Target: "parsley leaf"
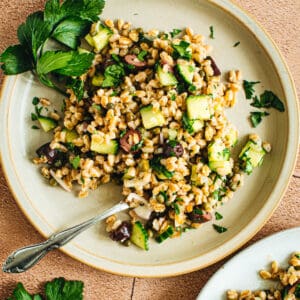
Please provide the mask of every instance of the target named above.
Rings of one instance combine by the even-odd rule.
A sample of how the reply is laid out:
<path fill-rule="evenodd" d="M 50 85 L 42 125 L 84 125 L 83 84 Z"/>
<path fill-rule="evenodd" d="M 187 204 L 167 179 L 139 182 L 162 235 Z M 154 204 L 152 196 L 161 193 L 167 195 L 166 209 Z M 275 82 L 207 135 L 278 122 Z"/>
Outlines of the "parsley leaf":
<path fill-rule="evenodd" d="M 260 81 L 252 82 L 245 80 L 243 82 L 243 87 L 246 95 L 246 99 L 250 99 L 252 98 L 255 91 L 254 90 L 254 85 L 258 84 L 259 82 L 260 84 Z"/>
<path fill-rule="evenodd" d="M 137 57 L 140 61 L 144 61 L 144 57 L 148 54 L 148 52 L 144 50 L 142 50 L 137 56 Z"/>
<path fill-rule="evenodd" d="M 260 97 L 260 100 L 263 106 L 261 107 L 267 107 L 265 108 L 272 107 L 280 111 L 280 112 L 284 112 L 285 110 L 283 102 L 271 91 L 266 90 Z"/>
<path fill-rule="evenodd" d="M 123 79 L 125 75 L 125 71 L 123 66 L 114 64 L 107 67 L 104 72 L 104 77 L 105 77 L 103 82 L 102 85 L 103 88 L 111 87 L 119 85 Z"/>
<path fill-rule="evenodd" d="M 68 78 L 66 86 L 72 89 L 78 101 L 82 100 L 84 93 L 84 83 L 81 79 L 77 78 L 71 78 L 73 77 L 69 78 Z"/>
<path fill-rule="evenodd" d="M 80 156 L 78 155 L 71 160 L 70 161 L 71 164 L 74 169 L 78 169 L 78 168 L 80 164 Z"/>
<path fill-rule="evenodd" d="M 130 150 L 133 152 L 135 152 L 142 147 L 142 146 L 144 142 L 142 139 L 140 142 L 132 146 Z"/>
<path fill-rule="evenodd" d="M 166 191 L 160 191 L 159 194 L 160 195 L 163 197 L 165 203 L 168 199 L 168 197 Z"/>
<path fill-rule="evenodd" d="M 236 47 L 240 45 L 240 41 L 238 41 L 232 46 L 235 47 Z"/>
<path fill-rule="evenodd" d="M 40 101 L 38 97 L 33 97 L 32 102 L 33 105 L 35 105 L 39 104 Z"/>
<path fill-rule="evenodd" d="M 212 39 L 216 38 L 214 36 L 214 27 L 212 26 L 209 27 L 210 33 L 209 37 Z"/>
<path fill-rule="evenodd" d="M 175 58 L 182 58 L 187 60 L 191 59 L 192 55 L 190 47 L 190 43 L 182 40 L 179 44 L 172 44 L 172 46 L 174 50 L 174 54 Z"/>
<path fill-rule="evenodd" d="M 174 210 L 176 215 L 179 215 L 180 214 L 180 210 L 179 205 L 175 202 L 174 201 L 173 206 Z"/>
<path fill-rule="evenodd" d="M 8 300 L 31 300 L 33 299 L 31 295 L 30 295 L 24 287 L 22 283 L 19 282 L 13 292 L 13 293 L 12 297 L 8 298 Z M 42 299 L 40 298 L 33 298 L 36 299 Z M 37 294 L 36 296 L 38 296 Z"/>
<path fill-rule="evenodd" d="M 223 217 L 220 213 L 216 212 L 215 213 L 215 218 L 216 220 L 220 220 L 224 218 Z"/>
<path fill-rule="evenodd" d="M 189 134 L 193 134 L 194 132 L 193 126 L 194 122 L 194 121 L 189 119 L 186 113 L 184 113 L 182 119 L 183 127 Z"/>
<path fill-rule="evenodd" d="M 0 58 L 0 62 L 2 63 L 1 68 L 6 75 L 14 75 L 28 71 L 33 69 L 33 63 L 32 63 L 30 55 L 27 54 L 25 48 L 21 45 L 14 45 L 16 46 L 11 46 L 6 49 L 1 55 Z"/>
<path fill-rule="evenodd" d="M 255 112 L 251 112 L 250 115 L 250 119 L 253 126 L 255 129 L 261 122 L 263 117 L 267 116 L 270 114 L 266 112 L 262 112 L 256 111 Z"/>
<path fill-rule="evenodd" d="M 161 157 L 159 156 L 154 156 L 150 161 L 150 165 L 153 170 L 154 171 L 160 176 L 169 179 L 173 177 L 173 172 L 168 171 L 160 162 Z"/>
<path fill-rule="evenodd" d="M 80 42 L 80 38 L 88 33 L 91 24 L 89 21 L 80 19 L 73 17 L 66 19 L 60 23 L 59 24 L 55 29 L 52 35 L 52 37 L 61 43 L 71 48 L 71 49 L 75 49 L 79 46 Z"/>
<path fill-rule="evenodd" d="M 45 5 L 44 16 L 45 21 L 49 22 L 52 26 L 53 26 L 62 19 L 64 15 L 60 8 L 60 0 L 48 0 Z"/>
<path fill-rule="evenodd" d="M 63 278 L 57 278 L 52 281 L 45 284 L 45 292 L 47 299 L 48 300 L 82 300 L 83 298 L 83 283 L 80 281 L 67 281 Z"/>
<path fill-rule="evenodd" d="M 45 42 L 48 38 L 51 32 L 51 28 L 50 23 L 44 21 L 43 12 L 38 11 L 32 14 L 27 17 L 26 22 L 20 25 L 17 31 L 18 38 L 22 46 L 26 49 L 26 53 L 32 57 L 34 63 L 36 63 L 37 59 L 38 52 L 40 48 Z"/>
<path fill-rule="evenodd" d="M 219 233 L 223 233 L 227 231 L 228 229 L 224 227 L 214 224 L 213 223 L 213 228 Z"/>
<path fill-rule="evenodd" d="M 35 125 L 32 125 L 31 129 L 37 130 L 41 129 L 37 126 Z"/>
<path fill-rule="evenodd" d="M 37 67 L 37 71 L 39 75 L 47 74 L 54 71 L 59 74 L 69 76 L 79 76 L 87 72 L 94 58 L 94 54 L 90 53 L 80 53 L 76 51 L 70 51 L 66 52 L 62 51 L 46 51 L 41 57 L 38 62 Z"/>
<path fill-rule="evenodd" d="M 171 37 L 173 38 L 182 32 L 182 30 L 178 29 L 173 29 L 170 33 Z"/>

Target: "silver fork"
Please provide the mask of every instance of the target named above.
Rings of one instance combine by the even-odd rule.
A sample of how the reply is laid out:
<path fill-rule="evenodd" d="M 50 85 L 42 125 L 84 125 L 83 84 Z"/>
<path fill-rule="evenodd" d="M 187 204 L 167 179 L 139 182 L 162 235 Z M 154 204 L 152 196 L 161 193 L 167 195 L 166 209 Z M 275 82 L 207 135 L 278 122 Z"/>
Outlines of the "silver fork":
<path fill-rule="evenodd" d="M 128 204 L 124 202 L 121 202 L 100 214 L 82 223 L 54 234 L 49 237 L 49 239 L 44 242 L 27 246 L 19 249 L 15 251 L 11 254 L 9 256 L 2 266 L 2 270 L 7 273 L 20 273 L 24 272 L 32 267 L 36 264 L 50 251 L 61 247 L 70 241 L 78 235 L 98 222 L 108 217 L 113 214 L 120 212 L 129 208 Z"/>

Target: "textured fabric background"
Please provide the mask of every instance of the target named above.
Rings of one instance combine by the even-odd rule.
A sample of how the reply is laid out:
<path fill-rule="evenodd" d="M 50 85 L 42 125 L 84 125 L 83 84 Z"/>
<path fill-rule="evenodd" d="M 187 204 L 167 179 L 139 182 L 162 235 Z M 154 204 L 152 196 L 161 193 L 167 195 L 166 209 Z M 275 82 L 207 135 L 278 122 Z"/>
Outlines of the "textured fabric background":
<path fill-rule="evenodd" d="M 106 299 L 150 299 L 155 300 L 162 299 L 166 300 L 195 299 L 198 293 L 210 277 L 226 260 L 220 262 L 208 268 L 185 275 L 172 278 L 158 279 L 137 279 L 118 276 L 99 271 L 78 262 L 58 251 L 54 251 L 40 262 L 39 266 L 24 274 L 18 275 L 8 275 L 0 272 L 0 299 L 4 299 L 10 295 L 16 283 L 21 280 L 31 292 L 39 291 L 44 281 L 51 280 L 55 277 L 62 276 L 69 279 L 76 279 L 85 281 L 85 299 L 91 300 Z M 279 47 L 289 66 L 298 90 L 298 96 L 300 92 L 300 12 L 300 0 L 236 0 L 235 2 L 259 21 L 270 34 Z M 26 219 L 17 206 L 8 188 L 0 166 L 0 263 L 2 263 L 8 254 L 13 250 L 24 245 L 39 242 L 43 239 Z M 246 246 L 272 233 L 291 227 L 300 226 L 300 159 L 298 159 L 297 166 L 284 198 L 272 217 L 261 230 Z M 24 21 L 28 14 L 43 7 L 45 1 L 39 0 L 0 0 L 0 49 L 1 53 L 7 46 L 16 42 L 16 31 L 18 24 Z M 2 73 L 0 78 L 2 82 Z"/>

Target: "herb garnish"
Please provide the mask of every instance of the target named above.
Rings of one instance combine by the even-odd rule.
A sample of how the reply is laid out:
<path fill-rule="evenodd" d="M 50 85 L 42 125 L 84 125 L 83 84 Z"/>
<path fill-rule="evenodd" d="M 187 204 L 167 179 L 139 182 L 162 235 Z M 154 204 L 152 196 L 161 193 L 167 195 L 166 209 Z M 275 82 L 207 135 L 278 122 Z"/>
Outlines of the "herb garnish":
<path fill-rule="evenodd" d="M 81 39 L 89 30 L 92 23 L 98 21 L 104 6 L 105 0 L 66 0 L 61 3 L 57 0 L 48 0 L 45 5 L 44 12 L 40 11 L 33 13 L 27 17 L 26 21 L 19 26 L 17 33 L 19 44 L 7 48 L 0 56 L 1 67 L 5 75 L 14 75 L 28 71 L 32 71 L 44 85 L 65 93 L 58 84 L 54 77 L 61 74 L 62 79 L 66 79 L 70 76 L 79 76 L 87 72 L 91 65 L 94 58 L 94 53 L 80 53 L 76 50 L 79 45 Z M 62 51 L 42 51 L 50 38 L 64 45 L 66 50 Z"/>
<path fill-rule="evenodd" d="M 243 87 L 246 95 L 246 99 L 250 99 L 252 98 L 255 91 L 254 89 L 254 85 L 258 84 L 259 82 L 260 84 L 260 81 L 252 82 L 245 80 L 243 82 Z"/>
<path fill-rule="evenodd" d="M 263 117 L 267 116 L 270 114 L 266 112 L 254 111 L 256 112 L 251 112 L 250 115 L 250 119 L 252 124 L 254 128 L 258 126 L 259 123 L 261 123 Z"/>
<path fill-rule="evenodd" d="M 163 198 L 165 203 L 168 199 L 168 197 L 166 192 L 164 191 L 160 191 L 158 195 L 161 195 Z"/>
<path fill-rule="evenodd" d="M 130 151 L 135 152 L 142 147 L 144 141 L 142 139 L 140 142 L 136 144 L 131 147 Z"/>
<path fill-rule="evenodd" d="M 140 61 L 144 61 L 144 57 L 148 54 L 148 52 L 144 50 L 142 50 L 137 56 L 137 57 Z"/>
<path fill-rule="evenodd" d="M 209 27 L 210 33 L 209 37 L 212 39 L 216 38 L 214 36 L 214 27 L 212 26 Z"/>
<path fill-rule="evenodd" d="M 236 46 L 240 45 L 240 41 L 238 41 L 232 46 L 234 47 L 238 47 Z"/>
<path fill-rule="evenodd" d="M 41 129 L 37 126 L 35 125 L 32 125 L 31 129 L 37 130 Z"/>
<path fill-rule="evenodd" d="M 190 134 L 193 134 L 194 132 L 193 126 L 194 122 L 194 120 L 190 120 L 187 115 L 188 114 L 184 113 L 182 119 L 183 126 L 186 131 Z"/>
<path fill-rule="evenodd" d="M 216 220 L 220 220 L 224 218 L 223 217 L 220 213 L 216 212 L 215 213 L 215 218 Z"/>
<path fill-rule="evenodd" d="M 32 295 L 25 289 L 22 283 L 17 283 L 16 287 L 13 292 L 12 296 L 7 299 L 11 300 L 41 300 L 45 299 L 50 300 L 72 300 L 74 299 L 79 300 L 83 300 L 83 286 L 84 288 L 83 282 L 79 281 L 69 281 L 62 278 L 56 278 L 50 282 L 46 282 L 45 287 L 45 298 L 40 295 L 41 294 Z"/>
<path fill-rule="evenodd" d="M 34 106 L 38 104 L 39 104 L 40 101 L 38 97 L 33 97 L 32 102 L 32 103 Z"/>
<path fill-rule="evenodd" d="M 179 206 L 175 201 L 173 204 L 174 211 L 176 215 L 179 215 L 180 214 L 180 210 Z"/>
<path fill-rule="evenodd" d="M 160 163 L 161 157 L 159 156 L 154 156 L 150 161 L 150 165 L 153 170 L 154 171 L 160 175 L 161 175 L 167 178 L 168 179 L 172 178 L 174 173 L 167 170 L 165 166 L 164 166 Z"/>
<path fill-rule="evenodd" d="M 228 229 L 224 227 L 214 224 L 213 223 L 213 228 L 219 233 L 223 233 L 227 231 Z"/>
<path fill-rule="evenodd" d="M 266 90 L 263 94 L 260 95 L 260 98 L 258 98 L 258 96 L 253 97 L 253 103 L 252 101 L 251 105 L 258 108 L 270 108 L 272 107 L 280 111 L 280 112 L 284 112 L 285 110 L 283 102 L 279 99 L 277 95 L 276 95 L 271 91 Z"/>
<path fill-rule="evenodd" d="M 171 37 L 173 38 L 182 32 L 182 30 L 178 29 L 173 29 L 170 33 Z"/>
<path fill-rule="evenodd" d="M 189 49 L 190 43 L 182 40 L 179 44 L 172 44 L 172 46 L 174 50 L 174 57 L 177 58 L 182 58 L 188 60 L 190 60 L 192 56 L 192 54 L 190 48 Z"/>
<path fill-rule="evenodd" d="M 71 160 L 70 161 L 71 164 L 74 169 L 77 169 L 79 167 L 80 163 L 80 156 L 78 155 Z"/>

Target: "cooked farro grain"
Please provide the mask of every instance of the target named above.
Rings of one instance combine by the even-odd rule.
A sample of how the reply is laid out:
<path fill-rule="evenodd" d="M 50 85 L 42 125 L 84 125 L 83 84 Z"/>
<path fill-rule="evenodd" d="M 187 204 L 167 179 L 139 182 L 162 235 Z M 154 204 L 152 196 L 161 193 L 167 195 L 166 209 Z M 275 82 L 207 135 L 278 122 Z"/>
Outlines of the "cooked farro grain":
<path fill-rule="evenodd" d="M 37 151 L 39 158 L 34 158 L 34 163 L 43 164 L 42 173 L 45 178 L 54 181 L 50 174 L 55 174 L 55 178 L 68 191 L 75 183 L 81 186 L 78 197 L 85 197 L 98 186 L 115 179 L 123 185 L 122 193 L 132 209 L 129 214 L 133 223 L 139 220 L 152 236 L 161 241 L 170 236 L 178 236 L 182 232 L 190 228 L 197 228 L 200 224 L 212 219 L 212 212 L 233 196 L 233 192 L 243 184 L 243 172 L 251 173 L 253 167 L 260 165 L 264 154 L 272 148 L 267 142 L 263 144 L 259 137 L 252 135 L 236 163 L 231 156 L 231 151 L 238 139 L 238 132 L 226 117 L 224 109 L 233 106 L 237 98 L 236 94 L 240 87 L 241 72 L 237 70 L 228 72 L 229 83 L 220 80 L 220 72 L 210 54 L 211 48 L 204 43 L 204 37 L 187 28 L 180 37 L 172 38 L 169 33 L 152 30 L 147 33 L 139 28 L 131 28 L 131 24 L 122 20 L 115 22 L 107 19 L 103 24 L 94 24 L 85 40 L 92 46 L 89 50 L 96 52 L 94 63 L 89 72 L 81 77 L 84 86 L 83 97 L 79 99 L 72 89 L 68 90 L 69 96 L 64 102 L 63 120 L 61 126 L 55 128 L 52 140 Z M 123 241 L 122 230 L 131 230 L 129 224 L 120 222 L 115 216 L 108 219 L 108 231 L 117 230 L 112 239 Z M 54 120 L 59 120 L 59 115 L 55 112 L 50 114 Z M 48 105 L 48 100 L 40 99 L 41 105 Z"/>
<path fill-rule="evenodd" d="M 253 291 L 247 290 L 243 291 L 229 290 L 227 292 L 227 300 L 243 300 L 241 299 L 250 300 L 296 300 L 300 299 L 300 252 L 296 252 L 292 254 L 287 268 L 280 268 L 276 261 L 272 261 L 270 270 L 263 270 L 259 271 L 260 278 L 267 280 L 272 280 L 276 282 L 276 288 L 268 290 L 261 290 Z"/>

